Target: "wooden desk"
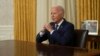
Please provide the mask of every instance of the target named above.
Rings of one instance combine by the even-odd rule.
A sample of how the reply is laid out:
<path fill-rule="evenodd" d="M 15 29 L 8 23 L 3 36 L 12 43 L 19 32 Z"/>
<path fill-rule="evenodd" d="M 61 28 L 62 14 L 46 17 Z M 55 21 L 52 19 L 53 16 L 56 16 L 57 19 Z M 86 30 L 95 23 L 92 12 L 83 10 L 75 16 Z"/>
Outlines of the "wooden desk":
<path fill-rule="evenodd" d="M 50 45 L 41 44 L 37 44 L 30 42 L 22 41 L 18 41 L 9 40 L 5 41 L 0 41 L 0 56 L 89 56 L 93 54 L 94 56 L 93 52 L 89 52 L 87 49 L 83 48 L 72 47 L 64 46 Z"/>

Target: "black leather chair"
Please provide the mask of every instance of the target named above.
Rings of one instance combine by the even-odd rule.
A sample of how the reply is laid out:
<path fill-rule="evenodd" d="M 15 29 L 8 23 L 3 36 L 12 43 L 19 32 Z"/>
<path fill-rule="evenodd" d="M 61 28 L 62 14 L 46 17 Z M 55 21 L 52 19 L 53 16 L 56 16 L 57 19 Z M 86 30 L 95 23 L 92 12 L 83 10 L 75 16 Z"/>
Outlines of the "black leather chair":
<path fill-rule="evenodd" d="M 88 30 L 75 30 L 75 37 L 76 35 L 75 39 L 75 43 L 74 43 L 76 47 L 85 48 L 86 46 L 86 42 L 88 34 Z"/>

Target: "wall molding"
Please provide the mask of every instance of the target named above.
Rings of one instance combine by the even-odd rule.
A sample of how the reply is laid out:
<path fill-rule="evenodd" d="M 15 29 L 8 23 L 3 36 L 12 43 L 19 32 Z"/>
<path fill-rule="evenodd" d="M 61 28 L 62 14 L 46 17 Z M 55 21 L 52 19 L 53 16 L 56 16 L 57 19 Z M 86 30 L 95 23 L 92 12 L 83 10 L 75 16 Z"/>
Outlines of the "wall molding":
<path fill-rule="evenodd" d="M 13 40 L 14 38 L 14 37 L 13 34 L 14 36 L 13 32 L 14 28 L 13 30 L 13 25 L 0 25 L 0 40 Z"/>

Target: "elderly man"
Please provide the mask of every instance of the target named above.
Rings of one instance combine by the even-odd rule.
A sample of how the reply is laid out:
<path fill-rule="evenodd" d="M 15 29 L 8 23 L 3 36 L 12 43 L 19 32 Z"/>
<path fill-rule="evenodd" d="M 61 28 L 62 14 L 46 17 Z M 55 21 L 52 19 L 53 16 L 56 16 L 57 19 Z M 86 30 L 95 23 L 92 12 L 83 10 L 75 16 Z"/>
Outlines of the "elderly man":
<path fill-rule="evenodd" d="M 73 24 L 72 24 L 68 22 L 63 18 L 64 16 L 64 9 L 60 6 L 55 6 L 51 8 L 51 17 L 53 21 L 53 22 L 48 23 L 43 26 L 43 28 L 38 34 L 36 38 L 36 42 L 39 43 L 43 42 L 43 41 L 48 39 L 49 40 L 49 44 L 53 44 L 62 45 L 73 46 L 74 34 L 74 28 Z"/>

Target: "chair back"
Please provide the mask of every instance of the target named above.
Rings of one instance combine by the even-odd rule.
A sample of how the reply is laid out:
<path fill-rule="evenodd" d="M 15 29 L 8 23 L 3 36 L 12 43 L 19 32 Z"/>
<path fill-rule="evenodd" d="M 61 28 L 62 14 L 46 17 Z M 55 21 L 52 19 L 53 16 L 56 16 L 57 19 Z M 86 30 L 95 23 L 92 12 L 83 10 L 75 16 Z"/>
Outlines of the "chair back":
<path fill-rule="evenodd" d="M 76 35 L 75 40 L 75 45 L 76 47 L 85 48 L 86 44 L 86 42 L 88 34 L 88 30 L 75 30 L 75 37 Z"/>

